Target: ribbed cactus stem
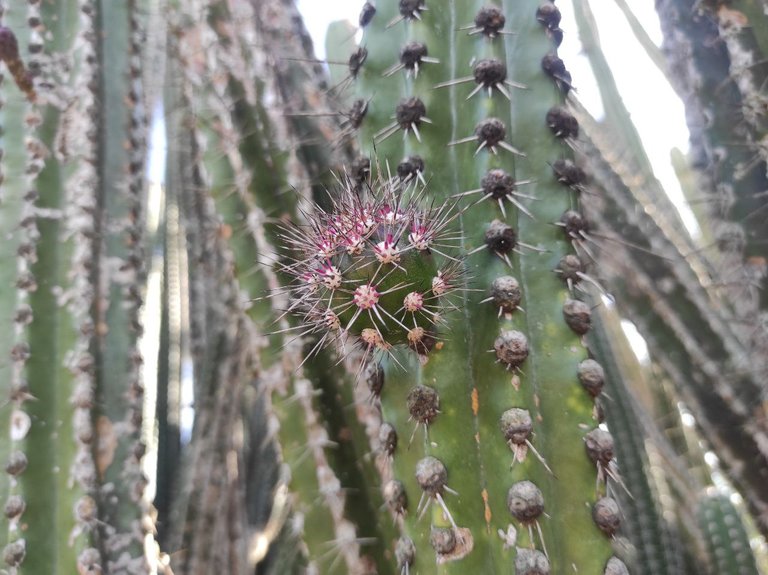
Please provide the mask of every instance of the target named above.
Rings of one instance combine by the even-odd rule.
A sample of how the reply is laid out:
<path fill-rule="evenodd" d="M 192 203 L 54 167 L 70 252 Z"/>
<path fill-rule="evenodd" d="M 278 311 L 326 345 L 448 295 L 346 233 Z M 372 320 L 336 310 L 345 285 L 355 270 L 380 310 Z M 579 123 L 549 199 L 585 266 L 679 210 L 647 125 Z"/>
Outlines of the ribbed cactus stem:
<path fill-rule="evenodd" d="M 699 524 L 704 534 L 710 555 L 711 567 L 714 572 L 725 575 L 755 575 L 759 573 L 745 528 L 738 510 L 728 496 L 719 494 L 705 494 L 700 501 L 697 513 Z"/>
<path fill-rule="evenodd" d="M 556 274 L 561 258 L 574 250 L 583 256 L 590 252 L 588 232 L 575 208 L 575 193 L 552 173 L 551 164 L 570 155 L 568 143 L 578 139 L 578 125 L 562 103 L 570 87 L 570 77 L 553 51 L 562 31 L 534 2 L 487 6 L 459 1 L 443 7 L 417 1 L 381 4 L 365 29 L 364 44 L 368 54 L 356 80 L 363 115 L 355 122 L 363 152 L 376 160 L 373 194 L 386 203 L 389 173 L 397 181 L 427 179 L 424 198 L 438 206 L 460 199 L 462 209 L 446 220 L 446 237 L 432 253 L 435 269 L 453 272 L 433 277 L 453 284 L 455 313 L 442 312 L 431 343 L 417 358 L 398 348 L 399 341 L 384 316 L 407 317 L 413 302 L 406 298 L 392 309 L 378 292 L 355 290 L 354 306 L 372 313 L 360 332 L 355 321 L 342 317 L 342 331 L 361 338 L 364 350 L 383 349 L 384 383 L 380 396 L 383 418 L 398 435 L 398 445 L 392 452 L 393 482 L 386 482 L 385 493 L 405 536 L 398 545 L 398 568 L 423 572 L 501 572 L 515 564 L 518 574 L 548 564 L 553 573 L 573 566 L 581 572 L 602 572 L 610 554 L 607 538 L 596 527 L 589 511 L 608 481 L 618 480 L 607 432 L 594 429 L 592 397 L 578 384 L 577 369 L 587 352 L 579 337 L 590 328 L 590 309 Z M 401 266 L 415 287 L 424 268 L 395 252 L 412 253 L 405 239 L 380 246 L 388 237 L 370 240 L 375 249 L 389 249 L 375 267 L 394 277 Z M 519 508 L 511 490 L 523 480 L 537 492 L 547 513 Z M 465 290 L 461 271 L 450 260 L 465 252 L 470 289 Z M 405 190 L 401 198 L 405 219 L 410 218 Z M 494 284 L 502 276 L 514 278 L 502 286 Z M 461 250 L 449 251 L 459 238 Z M 429 297 L 442 298 L 433 287 Z M 442 537 L 447 528 L 455 538 Z"/>
<path fill-rule="evenodd" d="M 335 390 L 344 379 L 343 369 L 326 356 L 302 365 L 304 343 L 281 310 L 291 307 L 279 284 L 284 280 L 270 264 L 288 253 L 270 216 L 275 213 L 299 222 L 296 196 L 282 193 L 288 181 L 304 182 L 311 174 L 283 151 L 296 136 L 283 114 L 272 116 L 265 104 L 285 82 L 302 87 L 297 96 L 313 90 L 314 80 L 303 64 L 290 64 L 278 74 L 257 54 L 240 52 L 247 42 L 248 30 L 222 25 L 232 16 L 239 24 L 256 18 L 257 26 L 275 35 L 294 24 L 280 21 L 265 3 L 258 5 L 255 15 L 242 5 L 236 15 L 220 4 L 212 7 L 204 21 L 196 11 L 184 21 L 196 23 L 192 31 L 210 41 L 220 61 L 228 63 L 219 70 L 207 69 L 191 33 L 188 43 L 182 29 L 174 30 L 184 77 L 175 81 L 171 107 L 179 111 L 185 102 L 204 94 L 205 112 L 196 117 L 173 114 L 173 141 L 196 143 L 191 151 L 178 143 L 169 166 L 175 187 L 179 171 L 183 176 L 189 163 L 194 166 L 195 184 L 180 185 L 181 193 L 190 197 L 190 188 L 198 188 L 194 198 L 186 197 L 190 244 L 209 241 L 201 228 L 218 224 L 218 220 L 195 221 L 197 202 L 217 209 L 232 251 L 222 255 L 231 259 L 238 282 L 232 286 L 255 296 L 246 313 L 253 322 L 237 338 L 257 374 L 258 390 L 242 381 L 235 386 L 251 402 L 253 392 L 269 407 L 268 436 L 253 441 L 279 440 L 280 473 L 279 494 L 288 493 L 292 513 L 284 533 L 302 552 L 293 562 L 306 564 L 311 573 L 364 573 L 366 562 L 362 555 L 373 555 L 379 563 L 385 553 L 378 541 L 376 522 L 362 474 L 369 468 L 368 477 L 373 477 L 372 464 L 359 464 L 362 454 L 347 453 L 355 444 L 339 445 L 338 436 L 362 434 L 346 406 L 353 402 L 351 389 Z M 194 87 L 203 79 L 212 74 L 226 74 L 224 87 L 200 92 Z M 199 488 L 195 485 L 183 512 L 195 523 L 195 515 L 207 512 L 195 501 Z M 206 562 L 200 551 L 188 559 L 179 559 L 179 569 L 203 569 Z M 183 545 L 194 546 L 206 534 L 197 527 L 185 527 Z M 199 301 L 192 300 L 197 316 L 211 300 L 202 281 Z M 193 266 L 199 269 L 199 260 L 221 249 L 215 244 L 192 258 Z M 199 441 L 208 441 L 207 421 L 198 423 Z M 202 349 L 214 364 L 218 359 L 209 347 Z M 250 413 L 242 409 L 247 418 L 262 417 L 261 412 Z M 219 292 L 219 278 L 207 288 Z M 202 357 L 200 373 L 210 369 Z M 355 506 L 349 499 L 359 500 L 365 505 Z M 273 296 L 265 300 L 261 296 L 271 291 Z M 325 413 L 335 413 L 326 420 Z"/>
<path fill-rule="evenodd" d="M 36 85 L 35 106 L 22 103 L 32 97 L 23 84 L 24 96 L 10 83 L 5 83 L 7 101 L 13 102 L 15 117 L 7 119 L 6 137 L 16 141 L 10 154 L 4 154 L 4 172 L 11 176 L 7 206 L 22 206 L 12 234 L 18 236 L 18 306 L 14 319 L 17 342 L 12 349 L 14 374 L 11 380 L 15 442 L 6 468 L 18 490 L 5 506 L 11 517 L 12 538 L 19 538 L 3 555 L 12 573 L 65 573 L 101 567 L 100 553 L 92 548 L 92 534 L 97 521 L 96 503 L 92 496 L 96 479 L 91 450 L 95 438 L 90 419 L 92 404 L 92 362 L 89 352 L 93 287 L 89 276 L 92 257 L 90 240 L 93 236 L 93 171 L 90 163 L 92 150 L 86 135 L 91 125 L 87 87 L 92 70 L 86 56 L 92 52 L 87 15 L 81 20 L 77 4 L 45 6 L 32 2 L 25 13 L 17 6 L 8 15 L 16 30 L 23 30 L 24 21 L 30 26 L 26 64 Z M 69 106 L 65 117 L 57 104 L 73 90 L 86 90 L 81 99 Z M 62 79 L 51 63 L 55 58 L 67 63 L 71 75 Z"/>
<path fill-rule="evenodd" d="M 94 420 L 99 440 L 96 450 L 96 466 L 102 484 L 98 495 L 100 527 L 107 569 L 121 569 L 140 573 L 146 563 L 143 552 L 144 510 L 143 494 L 145 482 L 140 465 L 143 449 L 140 440 L 142 416 L 143 385 L 139 371 L 141 359 L 136 342 L 142 330 L 137 317 L 142 297 L 139 286 L 143 277 L 142 228 L 141 223 L 143 186 L 144 124 L 144 107 L 140 68 L 143 42 L 140 21 L 143 16 L 135 2 L 117 3 L 99 0 L 94 7 L 95 33 L 99 40 L 98 51 L 99 72 L 95 96 L 100 122 L 95 133 L 100 191 L 97 204 L 103 211 L 96 232 L 100 239 L 97 250 L 98 268 L 94 270 L 97 284 L 96 323 L 96 398 Z"/>

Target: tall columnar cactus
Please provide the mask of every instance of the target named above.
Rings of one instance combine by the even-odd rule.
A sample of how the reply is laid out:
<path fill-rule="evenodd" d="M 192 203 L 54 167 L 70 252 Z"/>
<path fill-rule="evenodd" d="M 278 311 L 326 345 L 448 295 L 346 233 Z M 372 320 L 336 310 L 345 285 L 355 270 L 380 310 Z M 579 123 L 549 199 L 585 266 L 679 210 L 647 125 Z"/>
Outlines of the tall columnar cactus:
<path fill-rule="evenodd" d="M 584 277 L 578 256 L 590 256 L 590 237 L 578 210 L 577 183 L 569 147 L 578 140 L 578 125 L 564 104 L 572 80 L 555 51 L 561 35 L 558 12 L 552 4 L 506 2 L 497 6 L 458 1 L 445 9 L 421 1 L 379 3 L 365 27 L 362 45 L 367 57 L 356 75 L 357 98 L 347 114 L 348 134 L 355 132 L 372 174 L 354 168 L 334 199 L 335 211 L 319 214 L 308 229 L 286 233 L 298 255 L 286 268 L 294 277 L 295 309 L 323 339 L 340 338 L 347 348 L 357 342 L 369 360 L 365 374 L 380 402 L 383 421 L 377 449 L 388 455 L 382 469 L 382 491 L 402 533 L 392 547 L 399 572 L 489 572 L 546 573 L 572 569 L 582 572 L 618 572 L 620 561 L 612 558 L 608 538 L 615 533 L 618 516 L 606 484 L 620 485 L 610 434 L 598 425 L 602 369 L 590 359 L 581 338 L 590 328 L 590 307 L 579 298 L 579 284 Z"/>
<path fill-rule="evenodd" d="M 141 212 L 134 207 L 142 189 L 143 147 L 141 120 L 134 115 L 140 104 L 138 73 L 140 69 L 133 19 L 139 13 L 129 2 L 120 14 L 111 14 L 112 5 L 87 2 L 17 3 L 3 7 L 2 56 L 7 74 L 2 85 L 2 217 L 4 234 L 3 345 L 4 430 L 11 435 L 3 440 L 5 528 L 4 569 L 11 573 L 140 573 L 147 567 L 143 551 L 143 480 L 139 468 L 138 435 L 141 419 L 141 386 L 137 383 L 138 359 L 133 347 L 137 334 L 136 316 L 141 290 L 136 251 L 141 244 Z M 113 249 L 101 250 L 98 243 L 109 238 Z M 129 74 L 127 62 L 134 55 L 134 75 Z M 109 68 L 112 76 L 100 79 L 99 71 Z M 125 321 L 114 322 L 114 309 Z M 109 19 L 109 34 L 101 25 Z M 112 207 L 122 202 L 120 215 Z"/>
<path fill-rule="evenodd" d="M 302 366 L 304 341 L 289 329 L 288 301 L 277 287 L 283 279 L 273 269 L 274 260 L 288 256 L 288 249 L 275 221 L 299 221 L 302 216 L 296 206 L 299 197 L 287 191 L 291 182 L 321 188 L 316 176 L 328 176 L 329 147 L 312 140 L 325 134 L 309 116 L 283 114 L 284 108 L 304 109 L 322 96 L 311 67 L 296 58 L 306 58 L 301 26 L 277 2 L 266 0 L 252 5 L 212 3 L 199 10 L 175 6 L 170 38 L 172 79 L 168 93 L 172 145 L 169 166 L 169 197 L 179 198 L 190 256 L 191 314 L 196 324 L 195 370 L 202 375 L 197 392 L 207 403 L 195 425 L 193 446 L 183 459 L 184 467 L 167 547 L 191 549 L 173 559 L 173 569 L 189 573 L 206 573 L 225 562 L 236 572 L 247 569 L 245 563 L 261 559 L 260 550 L 247 557 L 237 552 L 246 548 L 251 533 L 232 534 L 226 544 L 210 547 L 205 544 L 210 529 L 225 539 L 234 517 L 220 513 L 221 498 L 246 496 L 249 528 L 258 529 L 260 522 L 250 505 L 258 492 L 269 491 L 273 473 L 279 475 L 270 531 L 282 530 L 290 548 L 302 551 L 276 567 L 280 573 L 301 566 L 314 573 L 365 573 L 369 563 L 384 565 L 386 533 L 393 528 L 376 521 L 376 508 L 381 505 L 364 429 L 353 416 L 370 409 L 367 401 L 357 405 L 343 367 L 324 350 L 314 361 Z M 264 41 L 292 36 L 297 41 L 283 44 L 283 61 L 247 47 L 252 22 Z M 253 462 L 265 443 L 278 440 L 279 467 L 264 459 Z M 242 443 L 235 441 L 242 426 L 267 428 L 266 436 L 255 434 Z M 211 61 L 197 47 L 200 40 L 211 45 Z M 208 77 L 219 74 L 221 84 L 201 87 Z M 234 370 L 222 369 L 236 355 L 241 365 Z M 238 297 L 240 291 L 258 296 L 247 304 Z M 238 466 L 237 480 L 228 472 L 229 459 Z M 286 502 L 291 508 L 291 518 L 283 525 Z M 223 459 L 209 465 L 212 449 Z M 222 293 L 228 294 L 224 311 L 220 303 Z M 282 108 L 270 110 L 269 103 L 276 100 Z M 276 292 L 272 298 L 259 298 L 272 289 Z M 188 107 L 202 103 L 194 115 Z M 258 403 L 268 406 L 266 415 Z"/>

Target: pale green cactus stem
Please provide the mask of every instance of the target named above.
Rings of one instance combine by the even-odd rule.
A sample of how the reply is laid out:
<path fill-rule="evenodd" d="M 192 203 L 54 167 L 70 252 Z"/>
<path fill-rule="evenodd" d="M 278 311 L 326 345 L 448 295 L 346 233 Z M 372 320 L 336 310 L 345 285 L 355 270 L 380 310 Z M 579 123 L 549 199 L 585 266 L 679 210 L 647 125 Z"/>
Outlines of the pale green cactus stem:
<path fill-rule="evenodd" d="M 91 318 L 94 290 L 91 278 L 94 195 L 93 148 L 88 134 L 93 125 L 89 87 L 94 67 L 87 57 L 94 53 L 89 16 L 80 16 L 77 3 L 46 5 L 15 5 L 5 13 L 5 24 L 17 35 L 22 57 L 16 64 L 5 63 L 14 76 L 25 71 L 22 59 L 34 80 L 34 92 L 8 77 L 3 85 L 3 215 L 13 254 L 6 259 L 19 264 L 2 266 L 17 276 L 6 280 L 18 290 L 6 289 L 15 308 L 4 333 L 13 334 L 11 373 L 8 384 L 11 441 L 2 457 L 12 494 L 5 502 L 9 543 L 3 551 L 4 567 L 8 573 L 69 573 L 102 568 L 101 553 L 93 547 L 97 512 L 95 498 L 96 476 L 92 452 L 95 438 L 90 419 L 93 403 L 92 360 L 89 349 L 93 325 Z"/>
<path fill-rule="evenodd" d="M 326 152 L 316 143 L 303 142 L 307 121 L 271 112 L 263 103 L 273 97 L 298 100 L 317 89 L 305 63 L 298 61 L 272 63 L 262 54 L 249 51 L 245 23 L 253 20 L 266 37 L 281 37 L 294 23 L 277 18 L 268 1 L 254 5 L 254 14 L 243 4 L 235 16 L 219 3 L 201 14 L 188 13 L 183 21 L 194 26 L 189 30 L 174 30 L 172 52 L 184 64 L 168 101 L 174 110 L 184 110 L 193 97 L 204 106 L 194 118 L 181 112 L 173 114 L 173 142 L 195 142 L 191 151 L 178 144 L 169 166 L 175 190 L 198 189 L 197 200 L 184 199 L 190 233 L 216 224 L 207 218 L 197 223 L 192 205 L 201 204 L 217 209 L 231 249 L 215 257 L 231 258 L 239 289 L 255 298 L 244 310 L 252 322 L 238 337 L 256 374 L 256 386 L 232 387 L 232 393 L 249 401 L 254 393 L 267 404 L 269 437 L 254 438 L 261 442 L 280 439 L 279 455 L 283 463 L 277 491 L 275 518 L 268 527 L 280 529 L 279 516 L 287 497 L 292 513 L 284 530 L 300 551 L 293 562 L 323 573 L 364 573 L 367 560 L 383 564 L 382 529 L 376 517 L 375 500 L 381 501 L 371 482 L 375 477 L 364 431 L 353 419 L 352 405 L 355 399 L 342 367 L 324 353 L 302 366 L 302 341 L 294 331 L 282 332 L 291 325 L 280 311 L 291 305 L 284 296 L 273 260 L 286 257 L 284 241 L 271 216 L 299 221 L 296 194 L 285 192 L 290 182 L 307 183 L 329 166 L 317 162 L 308 171 L 285 150 L 298 140 L 299 148 L 319 161 Z M 206 70 L 194 43 L 197 35 L 210 43 L 220 61 L 230 63 L 222 69 L 206 71 L 202 75 L 226 73 L 226 81 L 219 90 L 194 88 L 201 81 L 200 70 Z M 183 523 L 207 512 L 193 491 L 179 505 L 183 540 L 175 536 L 173 545 L 195 546 L 204 534 Z M 204 559 L 181 559 L 175 564 L 184 570 L 204 569 Z M 178 185 L 189 164 L 195 165 L 196 184 Z M 200 439 L 209 443 L 205 423 L 200 424 Z M 200 482 L 192 462 L 189 475 L 196 484 Z M 205 300 L 192 300 L 198 315 Z M 207 253 L 218 255 L 222 245 L 214 245 Z M 231 28 L 223 24 L 230 18 L 239 23 Z M 243 412 L 246 417 L 263 417 L 262 413 Z M 219 289 L 214 282 L 208 286 L 212 294 Z M 296 88 L 287 95 L 281 93 L 291 85 Z M 292 53 L 297 47 L 288 45 L 285 53 Z M 363 452 L 349 452 L 363 445 Z M 193 255 L 193 268 L 200 267 Z M 263 299 L 272 290 L 274 297 Z"/>
<path fill-rule="evenodd" d="M 94 33 L 98 40 L 97 59 L 99 66 L 94 97 L 99 119 L 95 135 L 97 174 L 100 189 L 95 205 L 100 209 L 95 232 L 100 239 L 96 247 L 97 262 L 93 271 L 97 301 L 96 305 L 94 354 L 96 386 L 93 418 L 99 439 L 95 463 L 101 484 L 96 498 L 99 505 L 99 528 L 106 569 L 140 573 L 147 567 L 143 549 L 147 504 L 142 497 L 146 481 L 139 464 L 144 450 L 140 440 L 142 420 L 143 385 L 140 374 L 141 358 L 136 344 L 142 329 L 137 315 L 142 301 L 141 283 L 143 279 L 143 214 L 146 105 L 141 81 L 142 59 L 154 57 L 143 53 L 143 19 L 147 14 L 134 2 L 117 3 L 101 1 L 92 6 Z"/>
<path fill-rule="evenodd" d="M 25 172 L 29 159 L 26 148 L 19 144 L 29 130 L 24 119 L 31 106 L 15 84 L 8 68 L 4 66 L 0 110 L 0 124 L 2 128 L 2 186 L 0 190 L 2 197 L 1 225 L 8 239 L 0 248 L 4 265 L 0 267 L 5 296 L 0 301 L 3 327 L 0 343 L 4 360 L 0 364 L 4 400 L 7 404 L 2 411 L 2 428 L 7 435 L 0 444 L 0 451 L 5 469 L 2 476 L 2 496 L 5 513 L 0 520 L 3 536 L 3 569 L 13 569 L 22 564 L 26 556 L 28 537 L 20 530 L 20 523 L 26 509 L 27 503 L 20 479 L 28 471 L 29 463 L 25 442 L 31 423 L 28 411 L 29 397 L 24 372 L 27 357 L 19 355 L 19 350 L 28 349 L 28 338 L 25 327 L 28 322 L 19 323 L 15 321 L 22 306 L 29 310 L 29 294 L 35 287 L 27 259 L 19 256 L 20 248 L 30 242 L 26 229 L 19 230 L 19 223 L 31 210 L 30 201 L 23 199 L 31 186 Z M 26 59 L 28 55 L 24 41 L 28 34 L 23 7 L 10 11 L 3 5 L 4 42 L 9 43 L 8 33 L 18 42 L 18 36 L 22 36 L 21 57 Z"/>

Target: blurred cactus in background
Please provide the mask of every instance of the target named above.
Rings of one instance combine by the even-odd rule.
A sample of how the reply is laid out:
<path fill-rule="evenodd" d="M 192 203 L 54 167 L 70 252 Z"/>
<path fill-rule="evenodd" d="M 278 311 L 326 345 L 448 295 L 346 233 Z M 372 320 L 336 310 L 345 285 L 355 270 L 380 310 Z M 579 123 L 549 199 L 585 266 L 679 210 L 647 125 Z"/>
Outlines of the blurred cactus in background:
<path fill-rule="evenodd" d="M 578 37 L 595 75 L 605 111 L 602 120 L 589 115 L 559 49 L 564 37 L 560 7 L 548 0 L 381 0 L 361 3 L 357 27 L 337 22 L 328 32 L 329 62 L 318 61 L 294 0 L 67 0 L 0 3 L 0 225 L 4 226 L 2 277 L 3 406 L 3 574 L 383 574 L 476 573 L 637 575 L 761 573 L 768 530 L 766 374 L 766 112 L 766 12 L 758 2 L 657 1 L 665 43 L 653 45 L 628 6 L 616 0 L 651 60 L 663 69 L 685 103 L 692 138 L 689 162 L 675 155 L 676 168 L 699 220 L 700 238 L 686 231 L 654 172 L 606 61 L 589 2 L 573 2 Z M 639 363 L 622 332 L 622 318 L 631 319 L 647 343 L 651 361 Z M 168 149 L 149 155 L 150 117 L 156 109 Z M 162 184 L 147 177 L 149 164 L 165 169 Z"/>

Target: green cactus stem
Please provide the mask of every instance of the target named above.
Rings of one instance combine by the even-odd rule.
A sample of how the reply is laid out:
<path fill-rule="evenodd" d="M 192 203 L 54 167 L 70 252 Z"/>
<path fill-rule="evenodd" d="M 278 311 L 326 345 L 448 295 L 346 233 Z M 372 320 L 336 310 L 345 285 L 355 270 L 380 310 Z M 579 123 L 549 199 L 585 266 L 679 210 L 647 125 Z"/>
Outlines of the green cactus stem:
<path fill-rule="evenodd" d="M 147 562 L 143 553 L 146 504 L 142 499 L 145 482 L 140 465 L 143 449 L 140 439 L 142 416 L 143 386 L 139 371 L 141 359 L 136 342 L 142 330 L 137 315 L 143 298 L 140 287 L 143 277 L 144 256 L 141 250 L 144 232 L 141 222 L 144 189 L 145 125 L 146 112 L 141 81 L 142 37 L 142 13 L 136 3 L 99 2 L 92 7 L 95 30 L 100 30 L 97 54 L 99 73 L 94 96 L 101 110 L 96 135 L 97 176 L 100 184 L 97 206 L 102 210 L 95 231 L 101 239 L 96 248 L 98 263 L 93 271 L 97 292 L 94 351 L 96 384 L 94 421 L 99 439 L 96 455 L 96 465 L 101 485 L 98 495 L 100 532 L 106 564 L 105 568 L 141 572 Z"/>
<path fill-rule="evenodd" d="M 384 564 L 381 532 L 388 529 L 376 523 L 375 499 L 373 459 L 353 450 L 360 444 L 368 452 L 367 437 L 347 406 L 355 402 L 350 385 L 339 387 L 346 379 L 342 368 L 325 351 L 303 365 L 302 345 L 281 310 L 289 306 L 279 286 L 283 278 L 272 269 L 273 259 L 288 256 L 287 245 L 279 245 L 279 231 L 270 215 L 279 215 L 282 220 L 300 221 L 296 194 L 284 193 L 289 181 L 310 183 L 315 178 L 285 152 L 288 142 L 303 137 L 304 124 L 294 116 L 273 115 L 264 103 L 272 97 L 282 98 L 278 86 L 284 82 L 301 88 L 290 97 L 293 101 L 313 88 L 315 79 L 300 58 L 281 70 L 272 69 L 257 55 L 241 58 L 239 48 L 246 45 L 246 31 L 222 25 L 231 15 L 223 5 L 215 5 L 203 20 L 187 19 L 197 27 L 174 35 L 181 39 L 175 49 L 184 65 L 178 91 L 170 102 L 191 101 L 193 85 L 199 81 L 198 60 L 194 50 L 194 33 L 216 38 L 215 48 L 223 61 L 240 63 L 226 67 L 226 88 L 220 92 L 205 91 L 206 111 L 194 119 L 180 114 L 174 118 L 175 141 L 194 141 L 197 147 L 186 155 L 196 167 L 197 185 L 181 185 L 180 190 L 198 189 L 198 200 L 186 199 L 189 235 L 199 228 L 221 225 L 219 234 L 228 237 L 231 252 L 221 244 L 199 251 L 232 261 L 232 271 L 237 273 L 236 289 L 252 294 L 255 300 L 237 314 L 246 329 L 238 337 L 256 381 L 244 388 L 234 387 L 232 393 L 241 395 L 247 404 L 255 397 L 266 404 L 268 411 L 267 437 L 252 438 L 262 443 L 279 439 L 280 474 L 277 491 L 290 499 L 291 512 L 283 534 L 302 551 L 292 566 L 282 564 L 281 569 L 295 569 L 297 565 L 327 573 L 363 573 L 367 561 Z M 186 522 L 203 526 L 196 517 L 212 511 L 198 505 L 195 491 L 182 499 L 174 545 L 193 548 L 206 534 Z M 255 6 L 257 13 L 241 13 L 237 20 L 245 23 L 255 15 L 258 28 L 280 37 L 293 22 L 280 22 L 266 3 Z M 218 291 L 216 273 L 206 278 L 192 304 L 197 315 Z M 202 570 L 217 554 L 211 552 L 208 559 L 180 559 L 177 568 Z M 219 225 L 209 214 L 198 223 L 194 205 L 214 206 L 223 221 Z M 187 163 L 182 148 L 171 162 L 174 179 Z M 195 461 L 204 461 L 202 452 L 190 460 L 188 474 L 198 483 Z M 200 369 L 206 371 L 217 364 L 214 355 L 200 361 Z M 264 417 L 263 412 L 250 413 L 243 409 L 244 418 Z M 199 423 L 201 438 L 205 439 L 207 422 Z M 275 292 L 273 298 L 262 298 L 271 290 Z M 197 274 L 204 272 L 196 261 Z"/>
<path fill-rule="evenodd" d="M 369 293 L 356 293 L 365 281 L 350 291 L 352 318 L 339 324 L 344 333 L 360 337 L 365 349 L 386 348 L 387 354 L 375 356 L 385 367 L 380 398 L 384 422 L 398 435 L 397 447 L 391 442 L 392 471 L 385 471 L 385 496 L 404 534 L 393 546 L 399 572 L 501 572 L 514 566 L 519 574 L 546 567 L 556 572 L 572 565 L 583 572 L 603 572 L 610 556 L 608 540 L 595 525 L 589 511 L 606 481 L 617 479 L 607 431 L 594 431 L 592 397 L 577 383 L 577 365 L 587 354 L 578 336 L 589 328 L 589 310 L 571 299 L 555 271 L 570 247 L 589 252 L 583 227 L 560 224 L 561 216 L 575 205 L 570 191 L 555 179 L 549 164 L 570 154 L 566 141 L 578 137 L 578 125 L 561 103 L 571 84 L 563 63 L 552 54 L 560 30 L 553 24 L 537 21 L 537 4 L 484 7 L 472 2 L 457 2 L 444 11 L 420 1 L 382 4 L 365 28 L 364 45 L 369 55 L 355 82 L 365 111 L 354 122 L 364 154 L 376 158 L 380 168 L 372 183 L 374 195 L 386 202 L 386 187 L 425 177 L 429 183 L 423 197 L 438 207 L 460 197 L 464 209 L 445 226 L 462 244 L 472 289 L 465 289 L 460 268 L 452 274 L 456 312 L 440 314 L 447 325 L 436 330 L 437 341 L 428 353 L 410 354 L 392 333 L 388 319 L 409 307 L 404 297 L 388 302 Z M 548 515 L 520 508 L 510 490 L 522 480 L 541 496 Z M 533 430 L 530 440 L 499 421 L 513 407 L 530 414 Z M 374 270 L 387 269 L 390 278 L 404 270 L 417 286 L 423 268 L 411 261 L 378 260 Z M 503 275 L 516 277 L 523 299 L 513 307 L 502 289 L 488 293 L 494 280 Z M 373 310 L 374 333 L 356 332 L 359 303 Z M 405 233 L 389 247 L 408 254 Z M 387 237 L 370 240 L 370 249 L 378 248 Z M 535 180 L 523 193 L 515 186 Z M 558 531 L 563 524 L 579 538 Z M 339 276 L 323 276 L 337 285 Z M 325 294 L 333 307 L 335 294 Z M 528 194 L 547 201 L 529 201 Z"/>
<path fill-rule="evenodd" d="M 713 571 L 725 575 L 735 574 L 744 575 L 755 575 L 759 573 L 750 545 L 749 539 L 738 511 L 735 506 L 726 495 L 705 495 L 700 502 L 697 512 L 700 526 L 706 535 Z"/>
<path fill-rule="evenodd" d="M 6 12 L 6 22 L 19 36 L 21 60 L 6 63 L 17 81 L 3 83 L 4 114 L 3 195 L 4 217 L 15 218 L 7 222 L 8 237 L 13 237 L 18 266 L 5 266 L 18 272 L 18 277 L 8 282 L 19 291 L 7 290 L 16 304 L 13 318 L 12 373 L 8 380 L 12 408 L 9 425 L 12 439 L 4 459 L 13 492 L 5 504 L 10 542 L 2 553 L 6 569 L 13 573 L 65 573 L 101 571 L 106 562 L 95 546 L 98 520 L 97 477 L 92 451 L 98 443 L 91 419 L 93 404 L 92 312 L 94 304 L 93 243 L 96 215 L 93 127 L 91 83 L 94 73 L 93 19 L 80 13 L 76 2 L 44 6 L 32 3 L 28 6 L 15 6 Z"/>

